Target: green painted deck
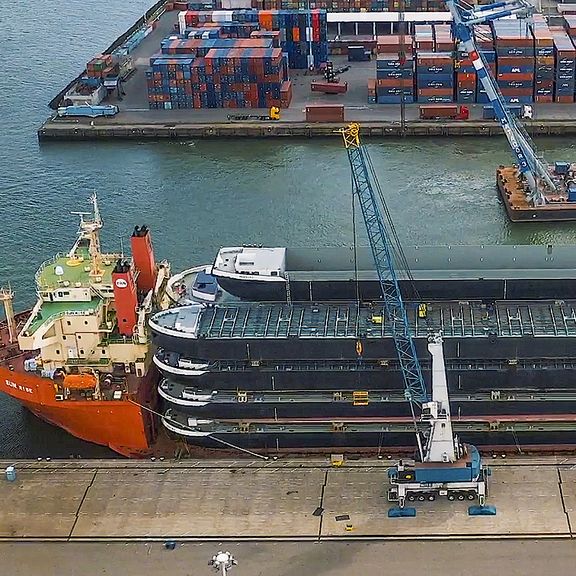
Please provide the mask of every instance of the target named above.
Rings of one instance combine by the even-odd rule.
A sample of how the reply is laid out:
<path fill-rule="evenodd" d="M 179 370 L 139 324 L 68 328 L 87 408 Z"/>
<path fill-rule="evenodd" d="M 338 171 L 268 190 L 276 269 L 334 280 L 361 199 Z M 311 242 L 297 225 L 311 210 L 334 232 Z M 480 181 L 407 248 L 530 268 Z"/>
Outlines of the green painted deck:
<path fill-rule="evenodd" d="M 99 298 L 95 298 L 90 301 L 81 301 L 75 302 L 71 301 L 65 302 L 44 302 L 38 313 L 32 321 L 27 331 L 27 335 L 33 335 L 38 329 L 42 325 L 49 320 L 52 320 L 60 316 L 71 315 L 86 315 L 97 310 L 100 305 L 102 300 Z"/>
<path fill-rule="evenodd" d="M 87 249 L 81 249 L 76 252 L 77 259 L 71 258 L 66 254 L 58 254 L 53 258 L 42 265 L 37 274 L 37 284 L 39 289 L 53 289 L 60 288 L 62 289 L 79 287 L 78 283 L 83 287 L 89 286 L 94 281 L 90 276 L 89 269 L 91 262 Z M 103 254 L 101 263 L 102 275 L 102 284 L 109 285 L 112 283 L 111 275 L 116 261 L 116 256 Z M 59 265 L 62 269 L 63 274 L 56 274 L 56 270 Z M 69 282 L 69 286 L 63 286 L 62 282 Z"/>

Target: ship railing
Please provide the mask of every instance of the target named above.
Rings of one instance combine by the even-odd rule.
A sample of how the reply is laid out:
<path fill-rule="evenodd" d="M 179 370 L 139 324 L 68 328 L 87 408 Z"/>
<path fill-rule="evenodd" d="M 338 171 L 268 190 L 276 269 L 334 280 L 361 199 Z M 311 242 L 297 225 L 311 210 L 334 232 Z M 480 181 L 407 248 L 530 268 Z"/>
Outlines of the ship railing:
<path fill-rule="evenodd" d="M 35 275 L 35 280 L 36 284 L 39 289 L 55 289 L 60 287 L 59 283 L 52 284 L 42 281 L 42 275 L 47 267 L 53 265 L 61 258 L 70 258 L 68 253 L 59 252 L 43 262 L 40 266 Z M 109 253 L 100 255 L 104 261 L 105 260 L 116 261 L 124 256 L 120 253 Z M 93 285 L 89 282 L 82 282 L 82 287 L 91 286 Z M 89 265 L 90 261 L 86 258 L 86 265 Z"/>
<path fill-rule="evenodd" d="M 42 274 L 47 267 L 54 264 L 59 258 L 66 257 L 68 254 L 60 252 L 48 259 L 43 262 L 38 269 L 35 275 L 35 282 L 38 287 L 47 288 L 52 287 L 46 283 L 42 283 L 41 278 Z"/>
<path fill-rule="evenodd" d="M 31 333 L 29 327 L 24 336 L 31 336 L 36 334 L 44 327 L 48 324 L 52 323 L 56 320 L 65 316 L 91 316 L 96 314 L 101 306 L 100 304 L 94 308 L 89 309 L 80 311 L 78 310 L 66 310 L 51 314 L 40 324 L 32 332 Z M 34 324 L 35 315 L 30 318 L 30 325 Z"/>
<path fill-rule="evenodd" d="M 93 359 L 93 360 L 85 358 L 70 358 L 65 361 L 65 365 L 72 366 L 103 366 L 107 365 L 111 362 L 110 359 L 106 358 Z"/>

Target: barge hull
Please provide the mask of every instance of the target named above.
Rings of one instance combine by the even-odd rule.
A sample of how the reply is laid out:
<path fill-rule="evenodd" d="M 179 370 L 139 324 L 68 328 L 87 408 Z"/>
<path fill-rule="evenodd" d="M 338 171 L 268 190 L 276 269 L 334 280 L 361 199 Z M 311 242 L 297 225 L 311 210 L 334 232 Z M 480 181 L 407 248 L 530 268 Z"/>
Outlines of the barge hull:
<path fill-rule="evenodd" d="M 576 202 L 564 202 L 556 204 L 552 203 L 537 207 L 532 206 L 526 198 L 519 181 L 519 174 L 516 167 L 507 166 L 499 168 L 496 173 L 496 179 L 498 191 L 509 218 L 513 222 L 523 222 L 546 221 L 552 222 L 567 221 L 576 221 Z"/>
<path fill-rule="evenodd" d="M 274 452 L 341 451 L 345 452 L 356 451 L 370 451 L 374 452 L 383 450 L 398 451 L 416 451 L 414 432 L 366 432 L 304 433 L 288 431 L 282 434 L 250 433 L 220 433 L 209 436 L 200 436 L 187 440 L 191 445 L 214 449 L 221 449 L 225 448 L 222 442 L 247 450 Z M 572 449 L 576 442 L 576 429 L 562 432 L 552 431 L 517 432 L 513 431 L 471 432 L 462 435 L 463 440 L 481 449 L 490 449 L 495 446 L 510 450 L 511 446 L 516 451 L 532 450 L 537 451 L 562 447 Z"/>

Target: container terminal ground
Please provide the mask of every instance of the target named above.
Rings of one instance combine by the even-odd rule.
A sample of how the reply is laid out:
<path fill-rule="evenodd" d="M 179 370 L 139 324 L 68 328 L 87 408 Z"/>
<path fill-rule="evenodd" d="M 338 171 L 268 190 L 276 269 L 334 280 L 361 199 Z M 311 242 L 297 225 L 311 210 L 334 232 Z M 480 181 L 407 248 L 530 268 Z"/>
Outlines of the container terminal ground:
<path fill-rule="evenodd" d="M 342 77 L 348 84 L 347 94 L 327 95 L 310 91 L 310 83 L 319 77 L 297 70 L 291 70 L 293 97 L 291 107 L 281 111 L 281 119 L 276 121 L 229 121 L 228 114 L 249 114 L 266 115 L 269 110 L 249 109 L 204 109 L 148 110 L 145 70 L 149 67 L 149 57 L 158 52 L 161 40 L 170 34 L 177 19 L 177 11 L 171 11 L 161 16 L 156 27 L 131 54 L 136 70 L 123 84 L 125 95 L 120 102 L 115 94 L 105 101 L 119 106 L 121 112 L 114 117 L 86 118 L 50 118 L 38 130 L 38 139 L 81 139 L 86 140 L 116 138 L 136 139 L 222 137 L 288 137 L 339 136 L 334 130 L 342 126 L 323 123 L 307 123 L 305 119 L 305 106 L 313 104 L 340 104 L 345 106 L 344 122 L 361 122 L 364 136 L 469 136 L 473 135 L 502 136 L 502 130 L 498 122 L 482 120 L 482 104 L 470 105 L 470 120 L 443 120 L 427 121 L 419 120 L 419 105 L 405 105 L 405 122 L 401 122 L 400 106 L 367 104 L 367 82 L 374 74 L 375 61 L 350 63 L 352 68 Z M 576 119 L 574 115 L 575 104 L 535 104 L 533 119 L 522 121 L 531 135 L 563 135 L 576 134 Z M 333 56 L 335 67 L 348 63 L 345 56 Z"/>
<path fill-rule="evenodd" d="M 0 479 L 0 541 L 56 541 L 69 542 L 162 541 L 168 538 L 191 542 L 292 541 L 328 542 L 334 540 L 356 540 L 531 539 L 570 539 L 576 535 L 576 457 L 494 458 L 489 500 L 499 510 L 496 516 L 468 517 L 468 502 L 450 502 L 443 498 L 430 502 L 416 503 L 418 514 L 414 519 L 391 519 L 387 517 L 388 504 L 386 500 L 388 459 L 347 460 L 342 467 L 332 467 L 328 459 L 134 461 L 28 461 L 0 463 L 1 468 L 14 464 L 17 472 L 16 482 Z"/>

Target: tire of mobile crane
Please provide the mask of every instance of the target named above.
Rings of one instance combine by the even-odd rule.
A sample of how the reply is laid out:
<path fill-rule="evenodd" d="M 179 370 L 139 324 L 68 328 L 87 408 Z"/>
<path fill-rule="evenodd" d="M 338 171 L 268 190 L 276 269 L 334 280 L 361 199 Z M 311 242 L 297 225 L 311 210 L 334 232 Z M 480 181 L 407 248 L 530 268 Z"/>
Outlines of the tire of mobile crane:
<path fill-rule="evenodd" d="M 436 497 L 437 496 L 433 493 L 429 493 L 427 496 L 427 499 L 430 501 L 435 501 Z"/>
<path fill-rule="evenodd" d="M 485 504 L 485 497 L 484 495 L 480 495 L 478 496 L 479 500 L 479 504 L 480 506 L 484 506 Z"/>
<path fill-rule="evenodd" d="M 467 494 L 467 499 L 471 501 L 476 499 L 476 493 L 472 491 L 469 491 Z"/>
<path fill-rule="evenodd" d="M 418 501 L 425 501 L 426 497 L 424 494 L 419 494 L 418 497 Z"/>
<path fill-rule="evenodd" d="M 457 494 L 457 498 L 460 502 L 461 501 L 465 500 L 466 496 L 464 493 L 459 493 Z"/>
<path fill-rule="evenodd" d="M 416 496 L 414 494 L 410 493 L 407 496 L 408 501 L 414 502 L 416 500 Z"/>
<path fill-rule="evenodd" d="M 456 495 L 454 493 L 450 492 L 449 492 L 447 496 L 447 499 L 450 501 L 454 501 L 456 499 Z"/>

